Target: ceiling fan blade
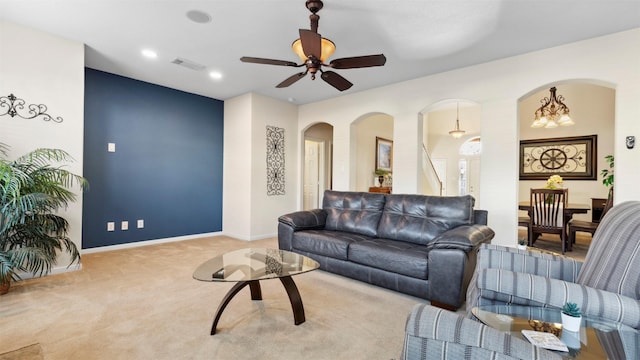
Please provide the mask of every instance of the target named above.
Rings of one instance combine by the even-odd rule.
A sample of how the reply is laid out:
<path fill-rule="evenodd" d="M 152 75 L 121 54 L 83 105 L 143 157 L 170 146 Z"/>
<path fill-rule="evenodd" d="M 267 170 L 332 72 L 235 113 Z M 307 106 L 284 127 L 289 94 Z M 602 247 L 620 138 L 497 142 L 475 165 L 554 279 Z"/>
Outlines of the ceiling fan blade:
<path fill-rule="evenodd" d="M 243 62 L 251 63 L 264 64 L 273 65 L 298 67 L 299 65 L 295 63 L 290 61 L 278 60 L 261 58 L 253 57 L 242 57 L 239 59 Z"/>
<path fill-rule="evenodd" d="M 329 66 L 336 69 L 345 69 L 358 68 L 378 66 L 383 66 L 386 62 L 386 58 L 382 53 L 377 55 L 373 55 L 352 57 L 336 59 L 330 62 Z"/>
<path fill-rule="evenodd" d="M 302 78 L 307 74 L 306 70 L 305 72 L 301 72 L 293 75 L 286 79 L 276 86 L 276 88 L 281 88 L 288 87 Z"/>
<path fill-rule="evenodd" d="M 299 29 L 300 37 L 304 53 L 307 57 L 312 55 L 318 59 L 320 59 L 321 51 L 321 36 L 317 33 L 310 30 L 303 29 Z"/>
<path fill-rule="evenodd" d="M 328 83 L 340 91 L 348 90 L 353 84 L 343 77 L 337 73 L 332 71 L 325 71 L 321 74 L 321 78 Z"/>

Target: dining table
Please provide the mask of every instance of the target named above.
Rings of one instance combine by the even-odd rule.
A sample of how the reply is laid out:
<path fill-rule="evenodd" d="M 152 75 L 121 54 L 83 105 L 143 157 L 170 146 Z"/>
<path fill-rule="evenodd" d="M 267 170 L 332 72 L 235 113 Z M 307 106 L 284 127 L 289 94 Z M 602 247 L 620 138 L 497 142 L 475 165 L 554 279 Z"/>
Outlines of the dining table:
<path fill-rule="evenodd" d="M 564 209 L 565 220 L 563 225 L 566 233 L 568 230 L 568 222 L 572 219 L 573 215 L 578 214 L 583 214 L 587 213 L 591 209 L 590 205 L 586 204 L 576 203 L 567 203 L 567 205 Z M 520 210 L 527 211 L 528 216 L 531 216 L 531 206 L 530 201 L 520 201 L 518 204 L 518 209 Z M 572 244 L 569 242 L 567 245 L 567 251 L 572 251 Z M 534 239 L 538 237 L 534 234 Z"/>

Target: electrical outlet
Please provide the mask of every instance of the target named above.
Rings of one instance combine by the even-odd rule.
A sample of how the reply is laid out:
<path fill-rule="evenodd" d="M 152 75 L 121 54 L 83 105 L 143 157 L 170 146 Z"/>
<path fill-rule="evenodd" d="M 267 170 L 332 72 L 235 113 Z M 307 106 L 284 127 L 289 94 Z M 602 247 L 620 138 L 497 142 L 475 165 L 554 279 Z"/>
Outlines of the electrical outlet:
<path fill-rule="evenodd" d="M 115 223 L 113 222 L 107 222 L 107 231 L 111 231 L 110 232 L 115 230 Z"/>
<path fill-rule="evenodd" d="M 121 224 L 121 230 L 128 230 L 128 221 L 122 221 Z"/>
<path fill-rule="evenodd" d="M 144 221 L 143 219 L 139 219 L 138 221 L 137 219 L 137 228 L 144 228 Z"/>
<path fill-rule="evenodd" d="M 115 143 L 108 143 L 108 152 L 115 152 Z"/>

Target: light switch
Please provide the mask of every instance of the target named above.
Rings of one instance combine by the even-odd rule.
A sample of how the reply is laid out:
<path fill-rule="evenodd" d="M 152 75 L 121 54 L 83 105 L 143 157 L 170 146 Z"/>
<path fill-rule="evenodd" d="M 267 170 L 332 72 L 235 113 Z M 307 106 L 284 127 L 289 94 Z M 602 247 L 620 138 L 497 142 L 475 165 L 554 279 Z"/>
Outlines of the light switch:
<path fill-rule="evenodd" d="M 108 152 L 115 152 L 115 143 L 108 143 Z"/>
<path fill-rule="evenodd" d="M 122 221 L 121 224 L 121 230 L 128 230 L 128 221 Z"/>

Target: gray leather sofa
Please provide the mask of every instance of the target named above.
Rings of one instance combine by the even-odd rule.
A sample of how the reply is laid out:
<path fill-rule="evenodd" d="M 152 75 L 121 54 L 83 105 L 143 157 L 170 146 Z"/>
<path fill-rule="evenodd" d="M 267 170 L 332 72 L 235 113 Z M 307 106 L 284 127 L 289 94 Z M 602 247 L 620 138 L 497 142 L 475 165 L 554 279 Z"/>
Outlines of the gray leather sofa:
<path fill-rule="evenodd" d="M 319 262 L 321 269 L 408 294 L 430 300 L 432 304 L 457 310 L 463 303 L 467 287 L 476 264 L 476 252 L 479 245 L 491 241 L 495 232 L 487 226 L 487 211 L 473 209 L 475 199 L 470 196 L 449 197 L 329 191 L 324 194 L 322 209 L 296 212 L 279 217 L 278 238 L 280 248 L 307 256 Z"/>

